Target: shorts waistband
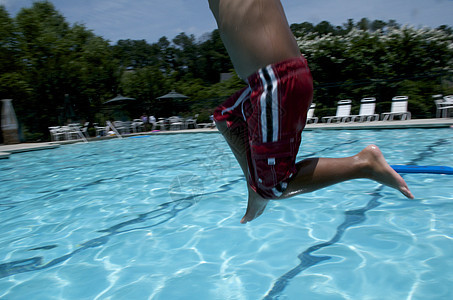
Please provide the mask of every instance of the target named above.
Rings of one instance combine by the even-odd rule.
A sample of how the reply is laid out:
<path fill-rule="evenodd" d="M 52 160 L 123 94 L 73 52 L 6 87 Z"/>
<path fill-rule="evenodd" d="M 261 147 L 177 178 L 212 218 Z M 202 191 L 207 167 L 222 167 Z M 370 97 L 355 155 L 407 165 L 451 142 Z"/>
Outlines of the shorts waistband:
<path fill-rule="evenodd" d="M 302 56 L 292 58 L 273 64 L 271 64 L 258 70 L 258 71 L 251 75 L 247 78 L 247 82 L 252 89 L 256 86 L 261 86 L 261 81 L 260 77 L 263 70 L 271 67 L 279 73 L 284 73 L 288 74 L 294 71 L 299 71 L 303 68 L 308 68 L 307 62 L 305 58 L 301 55 Z"/>

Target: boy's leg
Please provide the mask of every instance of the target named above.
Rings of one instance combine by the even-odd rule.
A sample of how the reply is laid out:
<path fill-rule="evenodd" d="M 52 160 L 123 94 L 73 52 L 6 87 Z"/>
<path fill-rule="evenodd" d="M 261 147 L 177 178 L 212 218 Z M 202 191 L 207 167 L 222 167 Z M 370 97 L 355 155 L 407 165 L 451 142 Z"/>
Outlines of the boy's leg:
<path fill-rule="evenodd" d="M 227 126 L 227 121 L 216 121 L 216 125 L 219 131 L 224 137 L 236 158 L 247 180 L 248 177 L 248 167 L 247 156 L 248 146 L 245 140 L 244 140 L 247 128 L 245 127 L 239 126 L 232 130 Z"/>
<path fill-rule="evenodd" d="M 304 160 L 296 164 L 297 169 L 297 173 L 293 179 L 288 183 L 288 186 L 281 198 L 287 198 L 298 194 L 311 192 L 337 183 L 352 179 L 363 178 L 371 179 L 398 190 L 407 197 L 412 199 L 413 197 L 406 183 L 400 175 L 389 166 L 378 147 L 374 145 L 370 145 L 365 148 L 359 153 L 351 157 L 341 158 L 313 158 Z"/>
<path fill-rule="evenodd" d="M 371 179 L 398 190 L 409 198 L 413 198 L 413 196 L 404 180 L 389 166 L 381 152 L 377 146 L 370 145 L 357 154 L 351 157 L 339 158 L 312 158 L 304 160 L 296 164 L 297 169 L 297 173 L 289 183 L 287 188 L 279 199 L 288 198 L 299 194 L 311 192 L 334 184 L 353 179 L 364 178 Z M 244 136 L 246 128 L 239 127 L 234 130 L 230 130 L 224 120 L 216 122 L 217 127 L 222 134 L 229 145 L 239 164 L 246 178 L 248 179 L 247 144 Z M 248 203 L 247 210 L 244 216 L 241 220 L 241 223 L 247 223 L 262 214 L 269 200 L 261 197 L 247 183 L 248 193 Z"/>
<path fill-rule="evenodd" d="M 247 127 L 238 127 L 233 130 L 229 129 L 225 121 L 217 121 L 216 126 L 222 134 L 227 142 L 240 165 L 246 179 L 248 180 L 248 172 L 247 151 L 249 146 L 247 142 Z M 241 220 L 241 223 L 245 223 L 254 219 L 262 214 L 269 200 L 270 199 L 265 199 L 260 196 L 253 190 L 247 181 L 248 195 L 248 203 L 246 212 L 244 216 Z"/>
<path fill-rule="evenodd" d="M 410 191 L 406 183 L 400 175 L 389 166 L 378 147 L 374 145 L 369 145 L 358 154 L 351 157 L 341 158 L 312 158 L 304 160 L 296 164 L 297 169 L 297 173 L 289 183 L 287 188 L 279 199 L 288 198 L 299 194 L 311 192 L 334 184 L 353 179 L 364 178 L 371 179 L 398 190 L 407 197 L 413 199 L 414 197 Z M 240 222 L 245 223 L 254 219 L 262 213 L 266 205 L 261 203 L 267 200 L 254 193 L 249 193 L 248 207 L 246 214 Z"/>

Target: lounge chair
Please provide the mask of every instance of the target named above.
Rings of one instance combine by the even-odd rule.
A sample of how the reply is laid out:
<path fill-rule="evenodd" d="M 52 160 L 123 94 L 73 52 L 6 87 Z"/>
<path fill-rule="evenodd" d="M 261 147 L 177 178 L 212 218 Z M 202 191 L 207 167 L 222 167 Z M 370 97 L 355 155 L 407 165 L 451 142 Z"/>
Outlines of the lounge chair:
<path fill-rule="evenodd" d="M 95 122 L 94 127 L 96 131 L 96 136 L 98 137 L 106 135 L 106 127 L 104 126 L 98 126 L 97 122 L 96 124 Z"/>
<path fill-rule="evenodd" d="M 80 124 L 76 123 L 72 123 L 74 124 L 69 124 L 65 126 L 59 126 L 49 127 L 49 129 L 51 136 L 51 140 L 54 141 L 66 140 L 70 141 L 71 140 L 77 140 L 81 139 L 85 142 L 87 142 L 87 140 L 86 135 L 83 134 L 80 127 Z"/>
<path fill-rule="evenodd" d="M 212 115 L 208 118 L 212 121 L 209 123 L 202 123 L 198 124 L 198 127 L 201 128 L 212 128 L 210 129 L 216 128 L 216 124 L 214 118 L 214 116 Z"/>
<path fill-rule="evenodd" d="M 170 127 L 170 131 L 171 130 L 183 129 L 184 127 L 184 123 L 182 119 L 181 121 L 181 118 L 177 116 L 173 116 L 169 118 Z"/>
<path fill-rule="evenodd" d="M 198 128 L 210 128 L 212 129 L 216 127 L 216 125 L 214 121 L 210 123 L 202 123 L 198 124 Z"/>
<path fill-rule="evenodd" d="M 378 121 L 379 119 L 379 114 L 375 114 L 376 97 L 369 97 L 368 98 L 364 98 L 361 100 L 361 104 L 360 108 L 359 115 L 354 116 L 351 121 L 357 121 L 361 122 L 365 121 L 369 122 L 375 120 L 373 121 Z"/>
<path fill-rule="evenodd" d="M 133 123 L 132 121 L 123 121 L 124 133 L 127 134 L 131 134 L 129 133 L 133 132 L 134 128 Z"/>
<path fill-rule="evenodd" d="M 341 122 L 347 122 L 348 119 L 352 119 L 353 115 L 350 115 L 352 101 L 348 99 L 346 100 L 342 100 L 338 101 L 337 111 L 335 116 L 331 116 L 323 117 L 322 120 L 324 122 L 331 123 L 332 121 Z"/>
<path fill-rule="evenodd" d="M 392 121 L 395 116 L 400 116 L 401 121 L 402 120 L 410 120 L 411 118 L 411 113 L 407 110 L 408 104 L 408 97 L 406 96 L 397 96 L 392 98 L 392 101 L 391 112 L 382 113 L 383 121 L 387 121 L 388 120 Z"/>
<path fill-rule="evenodd" d="M 185 121 L 185 129 L 189 129 L 190 126 L 193 126 L 195 130 L 198 126 L 196 122 L 197 118 L 198 118 L 198 114 L 197 114 L 193 117 L 195 118 L 187 118 Z"/>
<path fill-rule="evenodd" d="M 108 136 L 109 134 L 110 136 L 110 131 L 113 131 L 114 135 L 119 138 L 121 139 L 122 137 L 121 133 L 118 130 L 115 126 L 115 125 L 110 122 L 111 121 L 106 121 L 106 126 L 105 130 Z M 121 123 L 116 123 L 122 125 L 122 121 Z M 114 121 L 117 122 L 121 122 L 119 121 Z"/>
<path fill-rule="evenodd" d="M 133 133 L 144 131 L 145 127 L 144 126 L 144 122 L 140 119 L 133 119 L 131 126 Z"/>
<path fill-rule="evenodd" d="M 79 124 L 75 123 L 71 123 L 73 124 L 68 124 L 67 126 L 63 126 L 59 127 L 64 131 L 66 140 L 75 140 L 79 139 L 79 133 L 81 134 L 79 127 Z"/>
<path fill-rule="evenodd" d="M 450 109 L 452 112 L 453 110 L 453 95 L 442 97 L 442 95 L 435 95 L 433 96 L 436 106 L 436 118 L 440 117 L 445 118 L 449 116 Z"/>
<path fill-rule="evenodd" d="M 65 131 L 60 128 L 60 126 L 51 126 L 53 127 L 48 127 L 50 132 L 51 137 L 51 141 L 57 141 L 64 140 L 65 138 Z"/>
<path fill-rule="evenodd" d="M 86 138 L 89 138 L 88 129 L 89 124 L 90 124 L 89 122 L 85 122 L 83 128 L 82 126 L 81 131 Z"/>
<path fill-rule="evenodd" d="M 316 105 L 315 103 L 312 103 L 309 110 L 307 114 L 307 125 L 308 123 L 312 123 L 316 124 L 318 121 L 318 117 L 315 117 L 314 114 L 315 109 Z"/>
<path fill-rule="evenodd" d="M 128 133 L 129 133 L 128 126 L 127 128 L 128 124 L 125 122 L 119 121 L 115 121 L 114 120 L 113 125 L 116 129 L 121 135 Z"/>
<path fill-rule="evenodd" d="M 158 118 L 158 121 L 156 123 L 156 128 L 158 128 L 158 126 L 161 131 L 165 131 L 166 129 L 166 124 L 167 126 L 166 122 L 167 123 L 165 118 Z"/>

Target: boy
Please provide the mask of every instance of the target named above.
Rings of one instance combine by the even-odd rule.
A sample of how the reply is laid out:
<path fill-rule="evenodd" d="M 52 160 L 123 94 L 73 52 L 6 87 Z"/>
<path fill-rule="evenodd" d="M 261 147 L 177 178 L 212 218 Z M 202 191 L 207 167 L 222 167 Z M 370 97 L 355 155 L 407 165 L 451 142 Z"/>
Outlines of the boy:
<path fill-rule="evenodd" d="M 218 129 L 222 133 L 239 163 L 247 179 L 248 195 L 248 207 L 240 223 L 246 223 L 261 215 L 270 199 L 281 199 L 312 191 L 347 180 L 359 178 L 369 178 L 396 189 L 409 198 L 413 196 L 404 180 L 387 163 L 378 147 L 372 144 L 354 156 L 343 158 L 314 158 L 306 159 L 296 164 L 295 159 L 301 140 L 301 134 L 306 122 L 306 115 L 311 103 L 313 91 L 311 74 L 290 29 L 282 6 L 279 0 L 209 0 L 209 4 L 218 26 L 221 37 L 238 75 L 247 82 L 248 86 L 232 96 L 214 112 L 214 117 Z"/>

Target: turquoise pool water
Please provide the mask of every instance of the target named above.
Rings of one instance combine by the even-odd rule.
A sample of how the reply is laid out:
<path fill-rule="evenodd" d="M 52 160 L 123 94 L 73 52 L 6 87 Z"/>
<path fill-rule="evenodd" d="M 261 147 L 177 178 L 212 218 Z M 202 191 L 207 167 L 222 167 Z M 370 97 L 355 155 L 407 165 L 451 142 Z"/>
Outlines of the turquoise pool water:
<path fill-rule="evenodd" d="M 270 202 L 263 216 L 246 225 L 238 223 L 246 209 L 246 186 L 240 169 L 220 134 L 192 134 L 142 137 L 68 145 L 52 150 L 15 154 L 0 163 L 0 299 L 453 299 L 453 175 L 417 174 L 403 175 L 417 199 L 408 201 L 396 191 L 367 180 L 355 180 L 287 200 Z M 453 129 L 426 130 L 332 131 L 305 131 L 299 158 L 315 156 L 333 157 L 353 155 L 369 143 L 378 144 L 391 164 L 452 165 Z"/>

